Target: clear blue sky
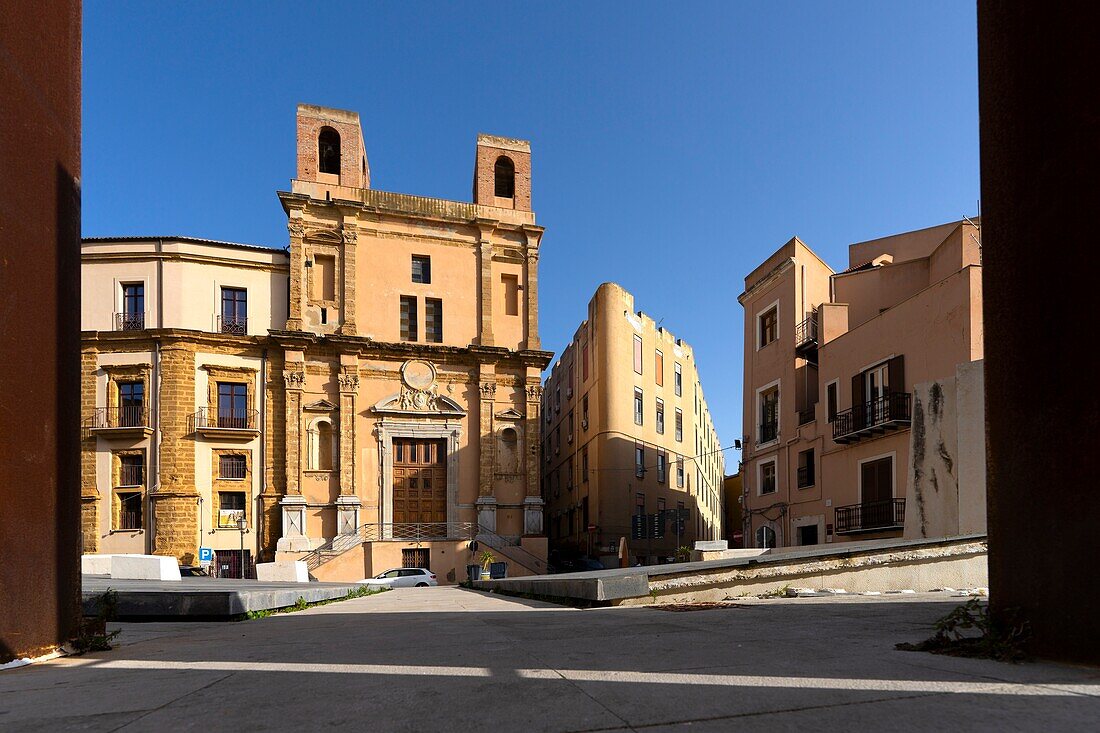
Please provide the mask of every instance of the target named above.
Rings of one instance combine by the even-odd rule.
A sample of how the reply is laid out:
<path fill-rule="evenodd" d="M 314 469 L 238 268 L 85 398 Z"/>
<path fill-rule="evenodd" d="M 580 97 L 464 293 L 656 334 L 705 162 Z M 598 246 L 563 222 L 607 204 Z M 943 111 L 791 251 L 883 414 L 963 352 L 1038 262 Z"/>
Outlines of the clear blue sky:
<path fill-rule="evenodd" d="M 303 101 L 360 112 L 375 188 L 469 201 L 475 137 L 479 131 L 532 140 L 534 207 L 545 234 L 540 275 L 543 346 L 559 352 L 572 336 L 598 283 L 613 279 L 635 294 L 636 304 L 694 347 L 721 440 L 726 446 L 741 435 L 742 310 L 737 301 L 746 272 L 795 234 L 837 268 L 846 264 L 846 244 L 953 220 L 975 211 L 979 188 L 975 6 L 958 2 L 718 3 L 147 3 L 91 2 L 85 3 L 83 216 L 85 236 L 177 234 L 283 247 L 287 242 L 285 219 L 275 195 L 295 173 L 295 105 Z"/>

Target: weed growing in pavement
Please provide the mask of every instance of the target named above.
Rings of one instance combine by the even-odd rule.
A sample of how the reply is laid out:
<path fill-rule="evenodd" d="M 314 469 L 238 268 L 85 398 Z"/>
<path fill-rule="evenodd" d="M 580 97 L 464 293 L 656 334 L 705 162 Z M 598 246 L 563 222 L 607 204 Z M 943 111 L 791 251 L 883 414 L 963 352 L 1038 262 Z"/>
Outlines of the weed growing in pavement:
<path fill-rule="evenodd" d="M 895 649 L 907 651 L 926 651 L 931 653 L 986 658 L 1009 662 L 1020 662 L 1028 659 L 1024 649 L 1030 635 L 1030 625 L 1020 618 L 1018 609 L 1005 609 L 1004 618 L 996 618 L 990 615 L 988 605 L 975 598 L 953 610 L 935 623 L 935 634 L 924 642 L 896 644 Z"/>
<path fill-rule="evenodd" d="M 771 598 L 779 598 L 786 597 L 791 588 L 788 584 L 783 587 L 759 594 L 757 597 L 762 599 Z"/>
<path fill-rule="evenodd" d="M 71 643 L 73 653 L 78 655 L 91 651 L 106 651 L 112 648 L 111 642 L 121 633 L 121 628 L 107 634 L 106 629 L 106 623 L 115 619 L 117 608 L 118 596 L 116 592 L 109 588 L 97 600 L 97 616 L 82 618 L 79 635 Z"/>
<path fill-rule="evenodd" d="M 370 596 L 389 590 L 388 588 L 373 587 L 365 585 L 361 585 L 342 597 L 312 602 L 308 602 L 300 595 L 294 605 L 280 609 L 266 609 L 246 612 L 243 616 L 242 620 L 251 620 L 267 618 L 280 613 L 292 613 L 310 608 L 362 597 Z"/>

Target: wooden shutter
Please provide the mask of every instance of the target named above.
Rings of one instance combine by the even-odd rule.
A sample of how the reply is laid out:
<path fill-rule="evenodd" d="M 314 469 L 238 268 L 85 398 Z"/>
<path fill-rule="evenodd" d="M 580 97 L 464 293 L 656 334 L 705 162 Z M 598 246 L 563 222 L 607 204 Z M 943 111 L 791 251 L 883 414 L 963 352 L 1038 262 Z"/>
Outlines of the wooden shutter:
<path fill-rule="evenodd" d="M 889 393 L 908 393 L 905 385 L 904 362 L 904 357 L 900 355 L 889 360 L 888 366 Z"/>
<path fill-rule="evenodd" d="M 833 382 L 827 386 L 827 420 L 830 424 L 835 421 L 837 410 L 837 397 L 838 383 Z"/>
<path fill-rule="evenodd" d="M 858 373 L 852 377 L 851 387 L 852 391 L 851 403 L 852 405 L 852 423 L 853 429 L 858 429 L 864 426 L 864 407 L 865 400 L 863 396 L 864 392 L 864 373 Z"/>

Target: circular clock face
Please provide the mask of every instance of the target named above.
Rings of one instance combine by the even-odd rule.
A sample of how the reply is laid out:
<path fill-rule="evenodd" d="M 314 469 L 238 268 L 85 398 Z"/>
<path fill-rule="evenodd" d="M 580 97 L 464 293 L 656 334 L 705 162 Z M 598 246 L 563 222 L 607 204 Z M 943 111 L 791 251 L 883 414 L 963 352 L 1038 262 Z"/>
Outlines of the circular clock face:
<path fill-rule="evenodd" d="M 436 372 L 434 366 L 428 362 L 420 360 L 410 360 L 403 365 L 402 370 L 402 376 L 407 386 L 416 390 L 425 390 L 434 384 L 436 377 Z"/>

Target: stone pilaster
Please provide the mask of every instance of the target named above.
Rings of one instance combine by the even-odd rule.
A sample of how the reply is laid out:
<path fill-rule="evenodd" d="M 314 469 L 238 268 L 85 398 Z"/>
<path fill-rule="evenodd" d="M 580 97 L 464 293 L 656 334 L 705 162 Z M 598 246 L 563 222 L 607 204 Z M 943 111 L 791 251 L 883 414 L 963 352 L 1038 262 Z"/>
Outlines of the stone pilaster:
<path fill-rule="evenodd" d="M 527 238 L 526 265 L 526 296 L 527 314 L 525 349 L 541 349 L 538 325 L 538 272 L 539 246 L 542 233 L 541 229 L 525 228 L 524 232 Z"/>
<path fill-rule="evenodd" d="M 98 551 L 100 535 L 98 524 L 98 503 L 100 496 L 97 484 L 96 469 L 96 457 L 98 437 L 84 429 L 81 438 L 81 508 L 82 550 L 85 554 Z M 81 422 L 92 419 L 98 406 L 96 402 L 96 377 L 98 354 L 93 350 L 83 350 L 81 356 Z"/>
<path fill-rule="evenodd" d="M 539 371 L 532 368 L 528 370 L 526 392 L 525 431 L 526 440 L 525 449 L 525 466 L 524 535 L 543 535 L 544 502 L 541 496 L 540 481 L 540 410 L 543 390 L 539 382 Z"/>
<path fill-rule="evenodd" d="M 479 220 L 478 225 L 480 229 L 479 260 L 480 283 L 479 296 L 479 318 L 478 329 L 479 339 L 478 343 L 483 346 L 494 346 L 493 323 L 493 300 L 492 257 L 493 251 L 492 236 L 496 223 Z"/>
<path fill-rule="evenodd" d="M 304 264 L 305 250 L 303 241 L 305 226 L 302 220 L 300 211 L 292 210 L 288 224 L 290 252 L 289 312 L 285 328 L 289 331 L 302 331 L 302 320 L 304 308 L 305 286 L 305 269 Z"/>
<path fill-rule="evenodd" d="M 360 382 L 356 357 L 341 356 L 341 373 L 338 378 L 340 392 L 339 405 L 340 410 L 339 421 L 339 454 L 340 492 L 341 496 L 356 497 L 356 459 L 357 443 L 355 433 L 356 398 Z"/>
<path fill-rule="evenodd" d="M 288 363 L 284 372 L 285 395 L 285 418 L 286 492 L 288 494 L 301 494 L 301 423 L 302 391 L 305 381 L 304 365 L 300 362 Z"/>
<path fill-rule="evenodd" d="M 344 221 L 342 234 L 343 240 L 343 247 L 341 261 L 342 303 L 341 301 L 342 323 L 337 332 L 343 335 L 356 335 L 356 253 L 359 234 L 352 219 Z"/>
<path fill-rule="evenodd" d="M 494 402 L 497 385 L 495 379 L 495 374 L 491 366 L 482 365 L 479 382 L 479 496 L 484 497 L 492 496 L 495 467 L 495 447 L 496 441 L 493 432 L 493 416 Z"/>
<path fill-rule="evenodd" d="M 160 365 L 159 421 L 160 437 L 159 485 L 149 484 L 152 503 L 153 554 L 175 556 L 183 564 L 196 564 L 198 544 L 198 494 L 195 487 L 195 444 L 188 425 L 189 415 L 195 411 L 195 362 L 194 347 L 189 344 L 168 342 L 162 346 Z"/>

